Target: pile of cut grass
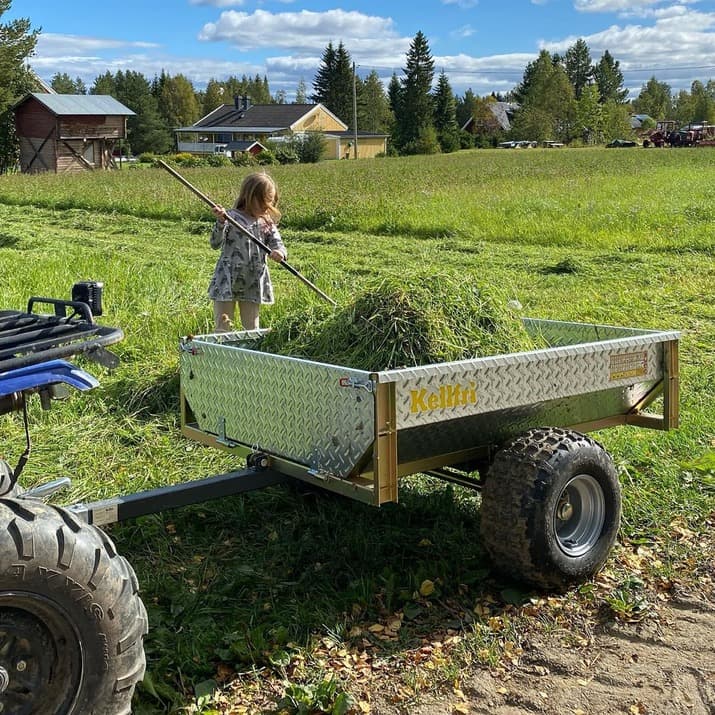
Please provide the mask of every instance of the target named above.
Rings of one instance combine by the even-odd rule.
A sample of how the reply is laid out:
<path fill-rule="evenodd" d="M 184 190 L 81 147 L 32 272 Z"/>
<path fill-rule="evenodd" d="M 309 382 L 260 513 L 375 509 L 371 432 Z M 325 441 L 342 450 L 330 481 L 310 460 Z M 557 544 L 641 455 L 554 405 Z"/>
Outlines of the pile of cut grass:
<path fill-rule="evenodd" d="M 529 336 L 507 297 L 490 287 L 478 286 L 470 279 L 434 275 L 419 278 L 408 284 L 399 277 L 385 278 L 367 287 L 346 304 L 333 309 L 322 304 L 280 318 L 261 342 L 260 350 L 368 371 L 375 371 L 461 360 L 535 349 L 543 346 Z"/>

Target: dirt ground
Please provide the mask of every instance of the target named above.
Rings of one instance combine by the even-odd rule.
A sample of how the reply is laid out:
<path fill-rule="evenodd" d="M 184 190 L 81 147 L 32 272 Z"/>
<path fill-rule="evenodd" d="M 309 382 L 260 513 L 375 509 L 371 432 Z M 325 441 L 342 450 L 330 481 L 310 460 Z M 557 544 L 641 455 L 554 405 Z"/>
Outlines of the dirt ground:
<path fill-rule="evenodd" d="M 436 696 L 425 696 L 408 708 L 374 703 L 372 712 L 381 715 L 525 715 L 536 713 L 551 715 L 681 715 L 715 715 L 715 602 L 693 598 L 674 601 L 660 605 L 657 620 L 636 624 L 611 622 L 594 631 L 587 644 L 577 644 L 556 632 L 536 635 L 527 642 L 516 666 L 507 672 L 491 673 L 486 670 L 476 671 L 461 681 L 459 689 Z"/>

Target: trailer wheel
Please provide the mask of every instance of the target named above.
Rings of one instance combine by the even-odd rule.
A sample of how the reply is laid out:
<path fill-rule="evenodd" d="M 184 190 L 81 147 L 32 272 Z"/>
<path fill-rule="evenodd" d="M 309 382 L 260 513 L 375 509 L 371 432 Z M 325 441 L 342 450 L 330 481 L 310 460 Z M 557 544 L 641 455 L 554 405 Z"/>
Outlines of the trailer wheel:
<path fill-rule="evenodd" d="M 621 507 L 620 487 L 613 462 L 604 448 L 591 438 L 574 431 L 556 428 L 535 428 L 521 435 L 497 453 L 482 491 L 481 524 L 482 539 L 494 563 L 508 575 L 538 587 L 561 589 L 588 579 L 603 566 L 616 539 L 620 523 Z"/>
<path fill-rule="evenodd" d="M 134 687 L 143 676 L 145 668 L 143 637 L 147 631 L 146 611 L 138 595 L 138 584 L 132 568 L 124 558 L 118 555 L 110 538 L 97 528 L 80 522 L 69 512 L 33 499 L 2 499 L 0 503 L 0 699 L 1 711 L 18 715 L 129 715 Z"/>

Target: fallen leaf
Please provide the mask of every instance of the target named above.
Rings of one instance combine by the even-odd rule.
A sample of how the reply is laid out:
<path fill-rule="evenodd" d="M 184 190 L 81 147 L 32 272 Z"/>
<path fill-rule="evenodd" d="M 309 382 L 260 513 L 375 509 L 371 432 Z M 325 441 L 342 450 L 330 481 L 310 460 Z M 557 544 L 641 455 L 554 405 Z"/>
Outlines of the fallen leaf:
<path fill-rule="evenodd" d="M 428 597 L 434 592 L 435 588 L 434 582 L 426 578 L 422 583 L 419 590 L 420 595 L 424 597 Z"/>

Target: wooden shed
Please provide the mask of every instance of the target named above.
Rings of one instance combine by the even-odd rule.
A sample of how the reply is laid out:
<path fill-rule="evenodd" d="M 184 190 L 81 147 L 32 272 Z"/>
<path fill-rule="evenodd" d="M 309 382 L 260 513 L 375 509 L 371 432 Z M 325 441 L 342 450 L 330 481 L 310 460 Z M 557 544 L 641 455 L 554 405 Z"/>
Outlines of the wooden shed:
<path fill-rule="evenodd" d="M 20 165 L 22 173 L 32 173 L 46 171 L 61 173 L 98 169 L 117 168 L 112 153 L 119 141 L 126 138 L 126 118 L 135 114 L 111 96 L 105 95 L 75 95 L 32 93 L 27 95 L 14 106 L 16 130 L 20 145 Z"/>

